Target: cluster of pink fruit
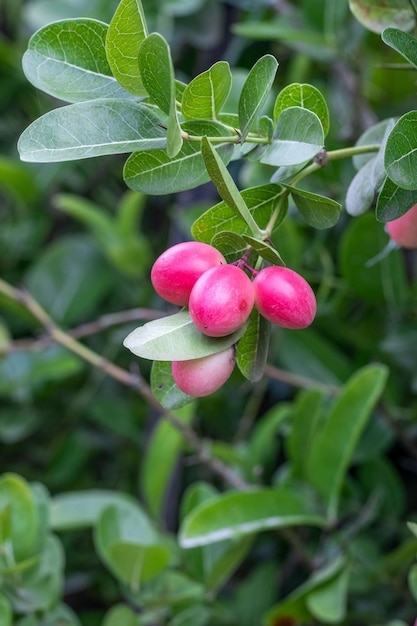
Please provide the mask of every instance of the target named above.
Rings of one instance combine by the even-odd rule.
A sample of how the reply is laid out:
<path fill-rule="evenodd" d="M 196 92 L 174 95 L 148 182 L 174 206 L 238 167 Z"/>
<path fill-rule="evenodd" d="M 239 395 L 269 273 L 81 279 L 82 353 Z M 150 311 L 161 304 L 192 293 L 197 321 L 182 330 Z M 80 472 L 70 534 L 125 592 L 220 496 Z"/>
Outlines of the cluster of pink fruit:
<path fill-rule="evenodd" d="M 298 329 L 308 327 L 316 315 L 316 301 L 314 293 L 309 284 L 296 271 L 280 266 L 270 266 L 259 271 L 249 270 L 253 277 L 253 281 L 239 264 L 228 264 L 222 254 L 210 245 L 198 242 L 185 242 L 167 249 L 154 263 L 151 273 L 151 281 L 156 292 L 167 301 L 176 305 L 188 307 L 191 320 L 199 331 L 211 337 L 222 337 L 233 333 L 246 323 L 254 306 L 270 322 L 285 328 Z M 233 346 L 224 351 L 201 358 L 172 362 L 172 372 L 175 383 L 183 392 L 196 397 L 209 395 L 223 385 L 232 373 L 235 362 L 235 351 Z"/>

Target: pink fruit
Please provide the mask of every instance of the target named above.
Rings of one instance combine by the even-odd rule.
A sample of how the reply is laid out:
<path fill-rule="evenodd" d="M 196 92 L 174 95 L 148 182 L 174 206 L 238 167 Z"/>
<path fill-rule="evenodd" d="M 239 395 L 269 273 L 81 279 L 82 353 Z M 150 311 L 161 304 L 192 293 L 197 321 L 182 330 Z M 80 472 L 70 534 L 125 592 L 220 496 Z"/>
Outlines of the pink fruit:
<path fill-rule="evenodd" d="M 254 303 L 254 291 L 252 283 L 244 271 L 234 265 L 221 265 L 205 272 L 196 282 L 191 292 L 189 302 L 189 310 L 192 321 L 201 332 L 209 336 L 216 337 L 225 336 L 234 332 L 246 322 L 252 310 Z"/>
<path fill-rule="evenodd" d="M 174 361 L 172 364 L 172 372 L 174 380 L 177 385 L 183 392 L 195 397 L 203 397 L 211 394 L 221 387 L 231 375 L 235 364 L 235 355 L 234 348 L 230 346 L 227 350 L 201 358 L 184 361 Z"/>
<path fill-rule="evenodd" d="M 404 248 L 417 248 L 417 203 L 403 215 L 397 219 L 386 223 L 386 228 L 387 232 L 392 240 L 400 246 Z"/>
<path fill-rule="evenodd" d="M 260 313 L 272 323 L 286 328 L 295 329 L 305 328 L 311 324 L 316 314 L 316 299 L 312 289 L 302 276 L 290 269 L 279 266 L 271 266 L 260 271 L 256 276 L 253 282 L 255 294 L 255 305 Z"/>
<path fill-rule="evenodd" d="M 196 281 L 203 273 L 212 268 L 227 263 L 222 255 L 216 248 L 204 243 L 191 241 L 178 244 L 169 248 L 158 257 L 151 270 L 151 281 L 156 292 L 163 298 L 169 302 L 181 306 L 186 306 L 192 289 Z"/>

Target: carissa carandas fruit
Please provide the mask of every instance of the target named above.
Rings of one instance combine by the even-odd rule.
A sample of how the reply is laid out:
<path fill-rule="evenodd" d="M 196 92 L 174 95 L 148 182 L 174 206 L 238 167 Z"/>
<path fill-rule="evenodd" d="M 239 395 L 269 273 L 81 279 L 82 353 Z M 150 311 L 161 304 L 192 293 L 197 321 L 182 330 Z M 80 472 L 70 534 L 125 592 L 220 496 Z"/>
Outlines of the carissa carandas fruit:
<path fill-rule="evenodd" d="M 183 392 L 195 397 L 202 397 L 210 395 L 222 386 L 229 378 L 234 368 L 235 362 L 235 351 L 233 346 L 224 351 L 204 357 L 185 361 L 176 361 L 172 362 L 172 373 L 175 383 Z"/>
<path fill-rule="evenodd" d="M 254 289 L 251 281 L 243 270 L 233 265 L 221 265 L 205 272 L 196 282 L 191 292 L 189 302 L 189 312 L 194 325 L 203 333 L 209 336 L 216 337 L 225 336 L 232 333 L 241 327 L 247 320 L 253 308 L 254 302 Z"/>
<path fill-rule="evenodd" d="M 174 245 L 163 252 L 154 263 L 151 272 L 151 282 L 156 292 L 167 301 L 173 304 L 181 306 L 187 306 L 191 291 L 197 279 L 209 269 L 226 263 L 225 259 L 219 251 L 210 245 L 200 242 L 189 241 Z"/>
<path fill-rule="evenodd" d="M 417 203 L 403 215 L 395 220 L 386 223 L 386 230 L 391 239 L 401 247 L 410 249 L 417 248 Z"/>
<path fill-rule="evenodd" d="M 301 329 L 310 325 L 314 319 L 316 312 L 316 300 L 313 290 L 304 278 L 296 272 L 288 268 L 279 266 L 273 266 L 262 269 L 257 274 L 253 282 L 255 294 L 255 305 L 261 315 L 274 324 L 291 329 Z"/>

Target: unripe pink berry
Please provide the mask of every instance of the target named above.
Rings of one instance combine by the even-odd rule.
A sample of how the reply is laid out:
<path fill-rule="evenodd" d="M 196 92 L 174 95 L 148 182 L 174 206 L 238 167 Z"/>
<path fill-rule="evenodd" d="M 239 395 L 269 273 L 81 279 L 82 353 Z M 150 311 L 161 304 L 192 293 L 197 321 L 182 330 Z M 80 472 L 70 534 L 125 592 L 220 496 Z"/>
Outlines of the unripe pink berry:
<path fill-rule="evenodd" d="M 191 290 L 197 280 L 203 273 L 212 268 L 227 263 L 222 255 L 216 248 L 204 243 L 191 241 L 174 245 L 163 252 L 154 263 L 151 272 L 151 282 L 156 292 L 163 298 L 169 302 L 181 306 L 187 306 Z"/>
<path fill-rule="evenodd" d="M 417 248 L 417 203 L 403 215 L 395 220 L 386 223 L 386 228 L 387 232 L 392 240 L 402 247 L 411 249 L 413 248 Z"/>
<path fill-rule="evenodd" d="M 226 350 L 209 356 L 191 360 L 183 361 L 174 361 L 172 364 L 172 372 L 174 380 L 177 385 L 183 392 L 195 397 L 203 397 L 211 394 L 221 387 L 231 375 L 235 364 L 235 352 L 233 346 Z"/>
<path fill-rule="evenodd" d="M 284 328 L 297 329 L 305 328 L 311 324 L 316 314 L 316 300 L 313 290 L 304 278 L 296 272 L 285 267 L 277 266 L 271 266 L 260 271 L 256 276 L 253 282 L 255 294 L 255 305 L 260 313 L 271 322 Z"/>
<path fill-rule="evenodd" d="M 254 291 L 252 283 L 244 271 L 233 265 L 222 265 L 206 271 L 196 282 L 191 292 L 189 302 L 189 310 L 192 321 L 201 332 L 209 336 L 216 337 L 225 336 L 234 332 L 246 322 L 252 310 L 254 303 Z"/>

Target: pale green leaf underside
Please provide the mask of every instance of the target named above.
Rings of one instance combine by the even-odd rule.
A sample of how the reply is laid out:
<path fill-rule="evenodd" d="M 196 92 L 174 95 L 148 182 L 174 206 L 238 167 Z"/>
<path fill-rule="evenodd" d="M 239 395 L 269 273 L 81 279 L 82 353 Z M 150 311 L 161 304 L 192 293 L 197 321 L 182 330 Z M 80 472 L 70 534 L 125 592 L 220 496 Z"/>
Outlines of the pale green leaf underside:
<path fill-rule="evenodd" d="M 300 164 L 311 159 L 323 148 L 324 142 L 324 135 L 322 126 L 320 120 L 316 114 L 309 110 L 297 106 L 285 109 L 279 116 L 275 132 L 276 139 L 267 149 L 260 159 L 262 163 L 275 166 L 288 166 Z"/>
<path fill-rule="evenodd" d="M 415 23 L 415 14 L 409 0 L 373 0 L 349 0 L 350 9 L 358 21 L 368 29 L 377 33 L 381 33 L 385 27 L 394 26 L 406 31 L 411 30 Z"/>
<path fill-rule="evenodd" d="M 138 57 L 139 47 L 147 35 L 147 28 L 141 0 L 121 0 L 109 26 L 106 42 L 107 57 L 114 76 L 125 89 L 136 96 L 145 96 L 146 92 L 140 76 Z"/>
<path fill-rule="evenodd" d="M 187 86 L 184 91 L 182 101 L 182 112 L 185 119 L 197 118 L 216 119 L 229 94 L 231 86 L 232 78 L 230 68 L 228 63 L 224 61 L 219 61 L 212 66 L 206 71 L 195 77 Z"/>
<path fill-rule="evenodd" d="M 105 99 L 73 104 L 53 110 L 36 120 L 24 131 L 19 140 L 18 148 L 23 161 L 50 162 L 64 161 L 164 147 L 166 143 L 166 132 L 161 126 L 161 119 L 146 106 L 126 100 Z"/>
<path fill-rule="evenodd" d="M 207 356 L 224 350 L 236 343 L 245 331 L 245 325 L 234 333 L 224 337 L 215 338 L 206 336 L 195 327 L 187 311 L 182 311 L 176 314 L 152 321 L 134 330 L 125 338 L 123 345 L 137 356 L 151 360 L 168 361 L 174 361 L 187 360 Z"/>
<path fill-rule="evenodd" d="M 231 538 L 263 531 L 297 525 L 307 525 L 322 526 L 325 520 L 310 510 L 304 496 L 284 488 L 273 489 L 265 488 L 241 493 L 231 492 L 215 497 L 195 508 L 184 520 L 180 533 L 180 544 L 185 548 L 206 545 Z"/>
<path fill-rule="evenodd" d="M 75 20 L 65 20 L 50 24 L 33 35 L 29 42 L 29 46 L 22 59 L 23 70 L 27 78 L 34 86 L 51 95 L 68 102 L 75 102 L 103 98 L 122 98 L 131 97 L 113 77 L 106 55 L 105 42 L 108 25 L 93 19 L 82 18 Z"/>

